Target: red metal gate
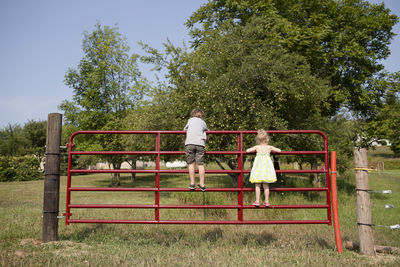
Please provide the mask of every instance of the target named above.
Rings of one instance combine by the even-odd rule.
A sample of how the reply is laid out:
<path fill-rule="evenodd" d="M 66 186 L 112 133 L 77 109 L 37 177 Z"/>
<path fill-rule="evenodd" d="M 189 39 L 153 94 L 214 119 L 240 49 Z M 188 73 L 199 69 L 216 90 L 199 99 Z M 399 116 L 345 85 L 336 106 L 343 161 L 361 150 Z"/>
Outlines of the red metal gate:
<path fill-rule="evenodd" d="M 160 155 L 184 155 L 185 151 L 160 151 L 160 144 L 161 136 L 173 134 L 184 135 L 186 131 L 80 131 L 73 133 L 69 139 L 68 150 L 68 164 L 66 206 L 66 224 L 73 223 L 110 223 L 141 224 L 326 224 L 331 225 L 330 192 L 329 162 L 327 138 L 323 132 L 314 130 L 270 130 L 268 134 L 313 134 L 320 135 L 323 139 L 324 149 L 320 151 L 281 151 L 281 155 L 324 155 L 324 165 L 322 169 L 312 170 L 276 170 L 276 173 L 319 173 L 325 175 L 325 187 L 289 188 L 273 188 L 269 190 L 282 192 L 289 191 L 321 191 L 326 193 L 326 204 L 290 205 L 270 205 L 270 209 L 326 209 L 327 215 L 326 220 L 246 220 L 243 215 L 243 209 L 254 209 L 254 205 L 244 205 L 243 200 L 243 193 L 255 189 L 243 187 L 243 175 L 251 171 L 244 169 L 243 155 L 247 154 L 243 149 L 243 136 L 247 134 L 255 135 L 258 131 L 208 131 L 207 134 L 237 135 L 237 151 L 207 151 L 206 155 L 238 155 L 237 170 L 206 170 L 206 174 L 211 173 L 219 174 L 224 173 L 238 173 L 238 186 L 234 188 L 207 188 L 207 192 L 238 192 L 237 205 L 168 205 L 160 204 L 160 192 L 188 192 L 192 190 L 185 188 L 160 188 L 160 174 L 169 173 L 188 173 L 188 170 L 166 170 L 160 168 Z M 133 135 L 148 134 L 155 135 L 155 151 L 73 151 L 73 139 L 78 135 L 94 135 L 97 134 L 126 134 Z M 155 168 L 151 170 L 98 170 L 72 169 L 72 155 L 155 155 Z M 71 176 L 74 173 L 155 173 L 155 188 L 150 188 L 72 187 L 71 184 Z M 155 204 L 71 204 L 71 193 L 78 191 L 155 191 Z M 71 219 L 71 209 L 81 209 L 79 208 L 91 209 L 89 208 L 142 209 L 155 209 L 154 220 L 143 220 Z M 160 209 L 237 209 L 237 220 L 162 220 L 159 213 Z"/>

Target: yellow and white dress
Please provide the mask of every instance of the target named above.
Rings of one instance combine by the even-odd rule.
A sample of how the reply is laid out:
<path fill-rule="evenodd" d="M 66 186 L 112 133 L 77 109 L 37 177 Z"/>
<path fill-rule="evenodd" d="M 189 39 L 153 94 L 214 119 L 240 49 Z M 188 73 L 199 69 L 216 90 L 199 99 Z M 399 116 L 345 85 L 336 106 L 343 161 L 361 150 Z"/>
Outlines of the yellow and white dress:
<path fill-rule="evenodd" d="M 253 165 L 250 176 L 250 182 L 253 183 L 273 183 L 277 180 L 275 171 L 273 163 L 271 159 L 270 154 L 269 152 L 265 153 L 257 152 Z"/>

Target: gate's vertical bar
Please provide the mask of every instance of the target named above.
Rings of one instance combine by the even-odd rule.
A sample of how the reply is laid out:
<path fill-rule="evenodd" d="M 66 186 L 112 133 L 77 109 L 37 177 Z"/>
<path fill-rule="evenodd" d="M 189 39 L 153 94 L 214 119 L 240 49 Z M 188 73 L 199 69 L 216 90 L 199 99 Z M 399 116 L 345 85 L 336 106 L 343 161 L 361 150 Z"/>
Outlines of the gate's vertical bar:
<path fill-rule="evenodd" d="M 240 207 L 238 210 L 238 219 L 239 221 L 243 221 L 243 170 L 244 166 L 243 161 L 243 134 L 241 131 L 238 136 L 238 150 L 240 153 L 238 156 L 238 169 L 241 170 L 241 171 L 238 178 L 238 188 L 242 189 L 239 191 L 238 192 L 238 205 L 240 205 Z"/>
<path fill-rule="evenodd" d="M 324 185 L 328 188 L 327 195 L 327 204 L 329 208 L 327 210 L 327 215 L 329 223 L 328 225 L 331 225 L 332 223 L 331 208 L 330 210 L 331 204 L 331 199 L 330 197 L 331 193 L 331 189 L 329 171 L 329 158 L 328 143 L 327 138 L 324 134 L 323 136 L 324 140 L 325 159 L 325 165 L 324 169 L 326 176 L 326 185 Z"/>
<path fill-rule="evenodd" d="M 336 152 L 332 151 L 334 152 L 331 152 L 331 174 L 332 172 L 331 179 L 332 203 L 333 216 L 334 226 L 335 239 L 338 253 L 342 253 L 343 250 L 342 245 L 339 222 L 338 207 L 337 195 L 336 170 Z"/>
<path fill-rule="evenodd" d="M 70 208 L 69 208 L 71 196 L 71 189 L 70 191 L 71 185 L 71 178 L 72 158 L 72 149 L 74 145 L 73 144 L 72 135 L 69 140 L 69 142 L 67 146 L 68 148 L 68 158 L 67 177 L 67 183 L 66 202 L 66 211 L 64 215 L 66 219 L 65 223 L 67 224 L 65 225 L 69 225 L 69 220 L 71 215 L 70 212 Z"/>
<path fill-rule="evenodd" d="M 155 210 L 155 220 L 158 221 L 159 221 L 159 208 L 160 180 L 160 132 L 158 132 L 156 136 L 156 146 L 155 148 L 157 153 L 156 156 L 155 163 L 155 167 L 157 171 L 155 179 L 155 185 L 156 189 L 155 194 L 155 205 L 157 206 Z"/>

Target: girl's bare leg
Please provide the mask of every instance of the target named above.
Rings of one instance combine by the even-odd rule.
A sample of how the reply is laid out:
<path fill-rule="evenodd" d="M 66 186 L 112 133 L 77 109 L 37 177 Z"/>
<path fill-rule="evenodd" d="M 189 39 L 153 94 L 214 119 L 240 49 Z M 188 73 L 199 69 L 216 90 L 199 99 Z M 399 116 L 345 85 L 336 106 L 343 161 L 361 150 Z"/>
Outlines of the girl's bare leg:
<path fill-rule="evenodd" d="M 255 186 L 255 192 L 256 198 L 256 202 L 259 202 L 260 201 L 260 197 L 261 191 L 260 189 L 261 183 L 256 183 Z"/>
<path fill-rule="evenodd" d="M 269 202 L 269 192 L 270 192 L 269 188 L 269 184 L 267 183 L 263 183 L 265 197 L 265 201 L 268 202 Z"/>

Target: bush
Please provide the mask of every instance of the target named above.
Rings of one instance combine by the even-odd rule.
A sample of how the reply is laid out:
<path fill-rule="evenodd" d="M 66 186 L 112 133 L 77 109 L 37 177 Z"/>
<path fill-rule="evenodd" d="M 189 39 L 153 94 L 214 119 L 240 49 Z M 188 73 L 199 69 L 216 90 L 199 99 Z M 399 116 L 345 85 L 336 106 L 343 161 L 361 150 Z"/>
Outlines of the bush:
<path fill-rule="evenodd" d="M 12 156 L 0 156 L 0 182 L 11 181 L 22 181 L 37 180 L 43 178 L 43 174 L 40 170 L 40 160 L 35 156 L 20 156 L 16 157 Z"/>
<path fill-rule="evenodd" d="M 384 160 L 384 164 L 385 170 L 399 170 L 400 168 L 400 161 L 399 159 L 397 159 L 392 160 Z"/>

